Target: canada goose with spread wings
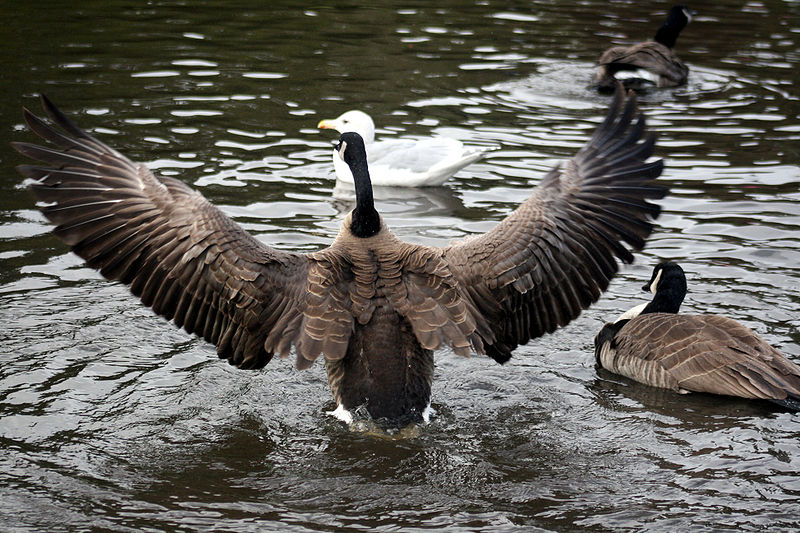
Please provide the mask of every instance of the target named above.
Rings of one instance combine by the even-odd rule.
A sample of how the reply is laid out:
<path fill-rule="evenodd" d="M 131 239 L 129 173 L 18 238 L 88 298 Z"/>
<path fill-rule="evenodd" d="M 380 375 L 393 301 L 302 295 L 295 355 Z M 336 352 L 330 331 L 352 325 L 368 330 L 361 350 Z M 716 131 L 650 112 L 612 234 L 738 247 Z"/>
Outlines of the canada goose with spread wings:
<path fill-rule="evenodd" d="M 638 43 L 631 46 L 615 46 L 605 51 L 599 59 L 595 80 L 600 91 L 613 91 L 617 83 L 616 74 L 622 71 L 636 71 L 641 69 L 657 76 L 656 86 L 661 87 L 671 87 L 684 84 L 687 80 L 689 68 L 678 58 L 673 49 L 680 33 L 691 20 L 691 12 L 685 5 L 681 4 L 671 8 L 664 23 L 657 32 L 653 40 Z M 643 78 L 630 78 L 621 80 L 625 87 L 642 88 L 647 81 Z"/>
<path fill-rule="evenodd" d="M 61 132 L 26 110 L 23 115 L 31 130 L 56 147 L 13 143 L 20 153 L 46 164 L 18 166 L 19 173 L 35 181 L 29 186 L 47 218 L 57 226 L 53 232 L 107 279 L 121 281 L 153 311 L 216 345 L 218 356 L 241 369 L 261 369 L 276 354 L 284 358 L 294 349 L 298 369 L 307 368 L 322 354 L 335 401 L 344 420 L 354 408 L 364 405 L 371 416 L 398 425 L 422 419 L 430 401 L 434 350 L 449 346 L 457 355 L 485 354 L 503 364 L 517 346 L 568 323 L 599 298 L 618 269 L 617 259 L 631 263 L 633 250 L 642 249 L 661 208 L 647 200 L 662 198 L 668 189 L 653 182 L 662 172 L 662 161 L 647 162 L 654 148 L 654 134 L 647 134 L 633 95 L 626 99 L 619 90 L 603 123 L 573 158 L 545 175 L 526 201 L 486 233 L 440 248 L 402 242 L 388 229 L 374 206 L 363 140 L 355 133 L 342 134 L 338 148 L 355 179 L 356 207 L 346 216 L 331 246 L 309 254 L 279 250 L 259 242 L 197 192 L 175 178 L 155 176 L 145 165 L 136 163 L 78 128 L 43 96 L 43 106 Z"/>
<path fill-rule="evenodd" d="M 700 392 L 771 401 L 793 410 L 800 410 L 800 368 L 747 327 L 732 319 L 719 315 L 682 315 L 678 312 L 687 290 L 685 274 L 680 266 L 673 262 L 663 262 L 655 267 L 651 279 L 643 288 L 655 294 L 651 302 L 633 308 L 619 317 L 616 322 L 606 324 L 595 338 L 596 364 L 610 371 L 648 385 L 683 392 Z"/>

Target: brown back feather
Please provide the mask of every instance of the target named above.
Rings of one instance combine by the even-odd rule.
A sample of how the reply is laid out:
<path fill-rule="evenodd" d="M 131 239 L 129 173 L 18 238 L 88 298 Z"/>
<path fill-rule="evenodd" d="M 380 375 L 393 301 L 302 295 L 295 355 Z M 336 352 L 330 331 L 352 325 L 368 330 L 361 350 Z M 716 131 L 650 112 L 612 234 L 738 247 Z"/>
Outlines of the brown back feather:
<path fill-rule="evenodd" d="M 692 391 L 761 399 L 783 399 L 790 395 L 800 398 L 800 368 L 748 328 L 729 318 L 718 315 L 682 315 L 654 313 L 641 315 L 630 321 L 616 334 L 615 341 L 618 358 L 639 359 L 662 368 L 680 388 Z"/>

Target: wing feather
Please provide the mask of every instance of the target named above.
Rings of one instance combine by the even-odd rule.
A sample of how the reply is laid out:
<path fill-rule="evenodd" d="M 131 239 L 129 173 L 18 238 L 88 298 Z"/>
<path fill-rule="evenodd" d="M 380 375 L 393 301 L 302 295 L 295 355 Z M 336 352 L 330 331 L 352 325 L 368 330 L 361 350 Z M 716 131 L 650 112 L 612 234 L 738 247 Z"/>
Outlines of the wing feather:
<path fill-rule="evenodd" d="M 33 132 L 57 147 L 53 148 L 27 143 L 12 143 L 19 152 L 46 165 L 19 165 L 20 174 L 35 181 L 30 187 L 46 217 L 57 226 L 54 231 L 78 255 L 108 278 L 129 285 L 131 292 L 160 315 L 217 345 L 219 356 L 242 368 L 262 368 L 272 357 L 275 345 L 285 352 L 296 339 L 297 329 L 286 331 L 279 329 L 296 323 L 301 312 L 310 260 L 308 255 L 278 251 L 259 242 L 201 196 L 177 179 L 156 177 L 143 165 L 137 164 L 80 129 L 43 96 L 43 106 L 60 131 L 26 109 L 23 116 Z M 269 337 L 283 339 L 266 347 L 264 342 Z"/>
<path fill-rule="evenodd" d="M 652 221 L 661 213 L 659 206 L 648 201 L 664 197 L 668 189 L 653 182 L 664 168 L 661 161 L 646 162 L 654 150 L 655 136 L 647 133 L 644 117 L 638 113 L 635 97 L 618 90 L 607 116 L 586 144 L 563 168 L 557 167 L 548 173 L 526 201 L 490 231 L 454 244 L 443 251 L 452 272 L 490 325 L 494 338 L 483 338 L 487 354 L 500 362 L 505 362 L 515 347 L 566 324 L 597 299 L 619 269 L 617 261 L 630 262 L 634 259 L 631 250 L 641 250 L 653 229 Z"/>

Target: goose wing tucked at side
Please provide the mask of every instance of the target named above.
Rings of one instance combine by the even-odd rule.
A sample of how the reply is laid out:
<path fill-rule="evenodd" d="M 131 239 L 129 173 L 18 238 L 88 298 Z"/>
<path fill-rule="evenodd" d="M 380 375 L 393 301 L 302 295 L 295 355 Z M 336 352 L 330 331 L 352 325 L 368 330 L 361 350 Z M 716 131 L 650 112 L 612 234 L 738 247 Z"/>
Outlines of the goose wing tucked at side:
<path fill-rule="evenodd" d="M 621 46 L 608 49 L 599 59 L 598 64 L 606 69 L 611 76 L 618 72 L 628 70 L 644 69 L 664 78 L 669 81 L 669 85 L 679 85 L 686 82 L 688 74 L 688 68 L 680 61 L 672 50 L 661 44 L 653 41 L 648 41 L 628 47 Z"/>
<path fill-rule="evenodd" d="M 125 283 L 147 306 L 191 333 L 195 333 L 216 345 L 220 357 L 241 368 L 259 368 L 268 363 L 274 353 L 265 349 L 265 342 L 275 326 L 295 323 L 300 319 L 310 261 L 305 255 L 276 250 L 260 243 L 200 195 L 178 180 L 166 177 L 156 178 L 144 165 L 135 163 L 78 128 L 44 97 L 43 105 L 50 116 L 68 135 L 61 134 L 25 109 L 25 120 L 36 134 L 56 145 L 59 150 L 23 143 L 13 143 L 17 151 L 51 166 L 20 165 L 17 169 L 25 176 L 38 181 L 30 187 L 39 201 L 51 204 L 40 208 L 49 220 L 57 225 L 55 232 L 78 255 L 107 278 Z"/>
<path fill-rule="evenodd" d="M 495 339 L 485 339 L 487 354 L 499 362 L 507 361 L 515 347 L 569 322 L 598 298 L 618 269 L 615 257 L 630 263 L 634 258 L 624 243 L 634 250 L 642 249 L 653 228 L 651 221 L 660 214 L 660 207 L 646 200 L 662 198 L 668 189 L 653 183 L 663 169 L 662 161 L 647 162 L 653 151 L 654 135 L 645 135 L 645 123 L 642 115 L 633 123 L 638 110 L 633 94 L 625 102 L 620 88 L 605 120 L 587 143 L 564 167 L 551 170 L 525 202 L 490 231 L 445 248 L 444 254 L 454 274 L 491 326 Z"/>
<path fill-rule="evenodd" d="M 641 315 L 623 326 L 614 338 L 614 349 L 616 354 L 627 354 L 625 362 L 616 355 L 616 371 L 626 376 L 625 368 L 637 366 L 648 372 L 627 376 L 640 381 L 646 376 L 653 376 L 645 380 L 646 384 L 671 389 L 762 399 L 785 399 L 788 391 L 800 395 L 800 370 L 773 347 L 757 336 L 752 330 L 732 319 L 718 315 L 682 315 L 654 313 Z"/>

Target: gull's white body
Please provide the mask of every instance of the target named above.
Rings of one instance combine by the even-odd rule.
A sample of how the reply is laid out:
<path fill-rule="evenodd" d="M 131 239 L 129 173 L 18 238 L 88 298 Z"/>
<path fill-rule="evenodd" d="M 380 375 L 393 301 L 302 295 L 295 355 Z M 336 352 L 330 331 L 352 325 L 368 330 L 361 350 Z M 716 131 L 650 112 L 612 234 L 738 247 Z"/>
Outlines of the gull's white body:
<path fill-rule="evenodd" d="M 319 128 L 332 129 L 341 132 L 357 132 L 365 141 L 371 180 L 374 186 L 418 187 L 440 186 L 462 168 L 481 159 L 486 153 L 486 149 L 465 147 L 459 140 L 443 137 L 420 139 L 396 139 L 375 141 L 374 124 L 369 115 L 360 111 L 348 111 L 336 119 L 324 120 L 319 123 Z M 336 154 L 334 149 L 333 160 L 337 181 L 352 186 L 353 178 L 349 168 Z"/>

